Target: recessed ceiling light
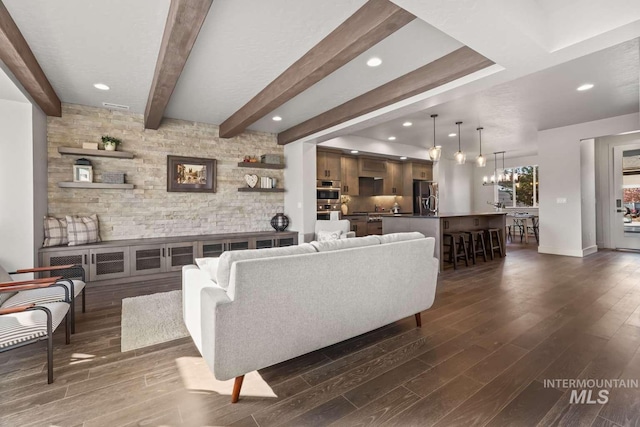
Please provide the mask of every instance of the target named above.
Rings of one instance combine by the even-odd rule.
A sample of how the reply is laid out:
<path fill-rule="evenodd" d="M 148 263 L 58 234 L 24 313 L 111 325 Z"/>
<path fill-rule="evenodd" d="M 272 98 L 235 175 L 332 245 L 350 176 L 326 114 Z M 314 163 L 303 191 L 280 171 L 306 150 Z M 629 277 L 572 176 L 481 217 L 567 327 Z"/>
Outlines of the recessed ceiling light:
<path fill-rule="evenodd" d="M 395 136 L 392 136 L 388 137 L 389 142 L 390 141 L 392 141 L 396 140 L 396 137 Z"/>
<path fill-rule="evenodd" d="M 272 120 L 275 121 L 281 121 L 282 119 L 283 118 L 279 116 L 276 116 L 272 117 Z"/>
<path fill-rule="evenodd" d="M 356 154 L 360 152 L 357 150 L 352 150 L 350 151 L 352 154 Z"/>
<path fill-rule="evenodd" d="M 594 86 L 593 84 L 587 83 L 582 85 L 577 88 L 578 91 L 585 91 L 593 88 Z"/>
<path fill-rule="evenodd" d="M 403 125 L 404 127 L 408 127 L 412 126 L 412 122 L 408 121 L 406 122 L 404 122 Z"/>
<path fill-rule="evenodd" d="M 407 160 L 407 157 L 406 156 L 402 156 L 401 155 L 400 160 Z"/>
<path fill-rule="evenodd" d="M 454 137 L 458 135 L 455 133 L 451 133 L 447 136 L 452 137 Z"/>
<path fill-rule="evenodd" d="M 380 65 L 381 65 L 382 61 L 380 58 L 376 57 L 372 57 L 367 61 L 367 65 L 370 67 L 376 67 Z"/>
<path fill-rule="evenodd" d="M 105 91 L 110 89 L 111 88 L 107 85 L 103 83 L 97 83 L 93 86 L 97 89 Z"/>

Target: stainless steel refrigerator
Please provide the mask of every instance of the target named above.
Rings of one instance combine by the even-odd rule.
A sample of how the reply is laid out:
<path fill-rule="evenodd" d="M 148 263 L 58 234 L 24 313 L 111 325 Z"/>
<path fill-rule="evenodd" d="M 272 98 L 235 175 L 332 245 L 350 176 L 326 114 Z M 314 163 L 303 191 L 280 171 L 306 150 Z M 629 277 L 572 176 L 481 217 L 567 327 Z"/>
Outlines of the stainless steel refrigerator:
<path fill-rule="evenodd" d="M 415 180 L 413 184 L 413 211 L 414 215 L 429 216 L 433 216 L 438 214 L 438 186 L 437 182 L 431 181 L 419 181 Z"/>

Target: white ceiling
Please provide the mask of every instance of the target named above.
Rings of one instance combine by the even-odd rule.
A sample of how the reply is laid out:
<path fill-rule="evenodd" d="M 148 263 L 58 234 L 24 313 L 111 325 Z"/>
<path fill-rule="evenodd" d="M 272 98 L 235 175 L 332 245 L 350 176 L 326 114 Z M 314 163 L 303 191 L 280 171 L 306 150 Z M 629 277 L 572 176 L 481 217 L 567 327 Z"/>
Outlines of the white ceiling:
<path fill-rule="evenodd" d="M 581 58 L 640 37 L 640 1 L 595 2 L 591 0 L 462 0 L 456 1 L 390 0 L 419 18 L 250 127 L 277 133 L 465 45 L 494 61 L 498 65 L 310 136 L 306 140 L 324 141 L 340 135 L 362 135 L 383 139 L 393 132 L 402 143 L 424 144 L 426 114 L 439 112 L 438 129 L 447 134 L 457 119 L 464 120 L 463 142 L 471 152 L 475 145 L 471 137 L 480 122 L 485 128 L 486 151 L 494 146 L 516 151 L 533 152 L 528 145 L 537 130 L 638 110 L 638 41 Z M 154 70 L 170 0 L 29 0 L 3 0 L 62 101 L 100 107 L 105 102 L 127 105 L 135 112 L 143 113 Z M 207 17 L 166 111 L 165 116 L 220 124 L 367 1 L 363 0 L 215 0 Z M 588 93 L 576 93 L 573 88 L 585 79 L 594 81 L 596 88 Z M 368 69 L 363 62 L 374 54 L 384 59 L 381 67 Z M 416 123 L 413 128 L 396 130 L 396 121 L 408 116 Z M 112 89 L 105 93 L 92 87 L 97 81 L 108 84 Z M 277 113 L 285 119 L 277 124 L 270 118 Z"/>
<path fill-rule="evenodd" d="M 62 1 L 42 0 L 2 0 L 24 36 L 58 96 L 63 102 L 102 107 L 103 101 L 129 106 L 132 111 L 140 113 L 145 109 L 169 7 L 170 0 L 66 0 Z M 101 91 L 94 88 L 93 83 L 103 82 L 112 88 L 108 91 Z"/>
<path fill-rule="evenodd" d="M 478 153 L 478 138 L 476 127 L 483 126 L 483 153 L 506 150 L 513 156 L 533 154 L 537 151 L 535 144 L 537 131 L 636 112 L 639 108 L 640 47 L 638 38 L 630 41 L 486 90 L 448 102 L 353 133 L 358 136 L 387 141 L 388 136 L 397 136 L 395 143 L 425 147 L 433 144 L 433 128 L 431 114 L 438 114 L 436 121 L 436 140 L 450 156 L 457 150 L 457 139 L 446 136 L 456 131 L 455 121 L 462 120 L 462 149 L 475 157 Z M 588 91 L 580 92 L 575 89 L 583 83 L 591 83 L 596 86 Z M 414 124 L 410 127 L 403 127 L 402 123 L 408 120 Z"/>

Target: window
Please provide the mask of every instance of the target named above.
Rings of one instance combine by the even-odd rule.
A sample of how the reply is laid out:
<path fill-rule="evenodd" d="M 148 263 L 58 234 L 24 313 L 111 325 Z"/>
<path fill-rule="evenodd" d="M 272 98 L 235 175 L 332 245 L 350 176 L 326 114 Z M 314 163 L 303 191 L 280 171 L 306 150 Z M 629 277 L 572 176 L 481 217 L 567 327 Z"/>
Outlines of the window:
<path fill-rule="evenodd" d="M 537 207 L 539 195 L 538 166 L 525 166 L 509 169 L 505 169 L 504 174 L 508 177 L 497 186 L 496 201 L 507 207 Z"/>

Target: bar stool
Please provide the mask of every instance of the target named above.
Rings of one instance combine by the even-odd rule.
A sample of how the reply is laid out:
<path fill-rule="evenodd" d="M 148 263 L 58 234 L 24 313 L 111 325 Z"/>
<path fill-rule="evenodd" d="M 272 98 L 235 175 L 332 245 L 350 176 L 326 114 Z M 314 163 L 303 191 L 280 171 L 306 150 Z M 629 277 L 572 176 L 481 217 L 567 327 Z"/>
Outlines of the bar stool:
<path fill-rule="evenodd" d="M 485 231 L 488 233 L 488 242 L 491 258 L 493 261 L 495 251 L 497 250 L 500 256 L 500 257 L 504 257 L 504 253 L 502 245 L 501 232 L 501 228 L 491 228 Z M 494 236 L 496 237 L 497 243 L 494 242 Z"/>
<path fill-rule="evenodd" d="M 448 262 L 453 264 L 454 269 L 457 269 L 458 261 L 460 258 L 465 261 L 466 266 L 469 266 L 469 259 L 465 237 L 465 233 L 461 232 L 455 232 L 451 233 L 443 233 L 443 246 L 448 246 L 449 250 Z M 446 239 L 449 238 L 449 242 L 447 245 Z"/>
<path fill-rule="evenodd" d="M 475 230 L 473 231 L 467 231 L 466 233 L 469 239 L 468 244 L 468 251 L 470 255 L 474 265 L 476 264 L 477 255 L 482 255 L 485 262 L 487 261 L 486 249 L 483 230 Z"/>

